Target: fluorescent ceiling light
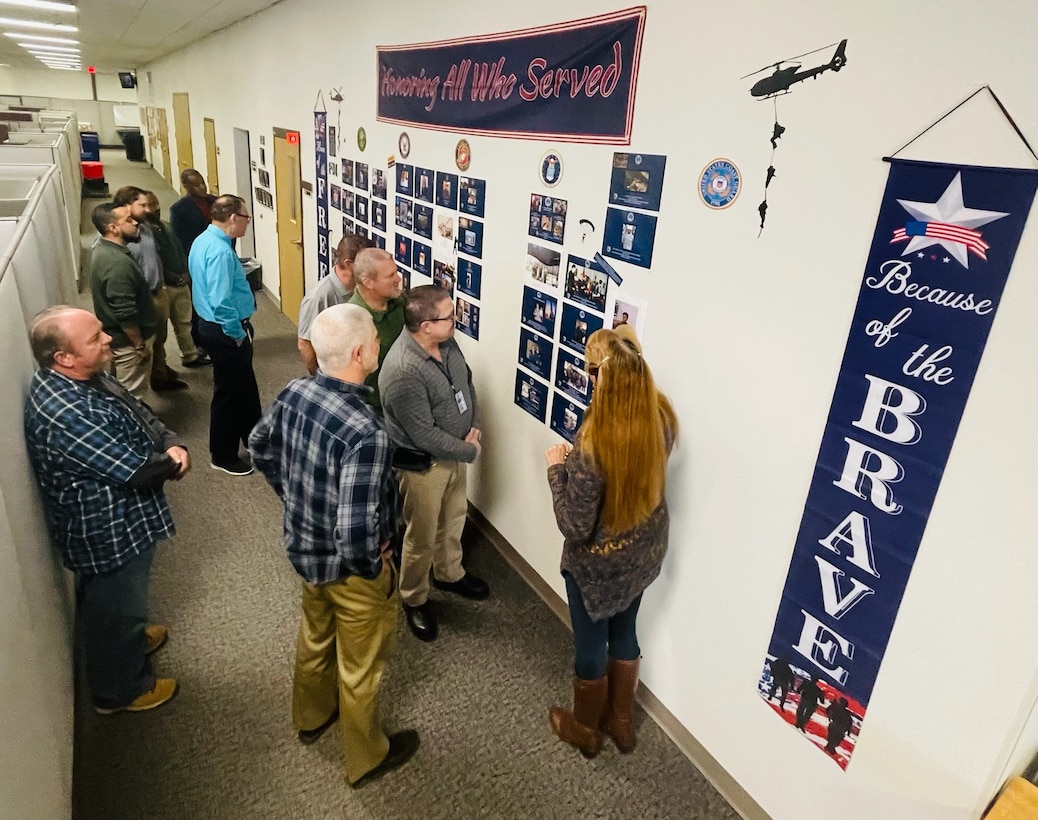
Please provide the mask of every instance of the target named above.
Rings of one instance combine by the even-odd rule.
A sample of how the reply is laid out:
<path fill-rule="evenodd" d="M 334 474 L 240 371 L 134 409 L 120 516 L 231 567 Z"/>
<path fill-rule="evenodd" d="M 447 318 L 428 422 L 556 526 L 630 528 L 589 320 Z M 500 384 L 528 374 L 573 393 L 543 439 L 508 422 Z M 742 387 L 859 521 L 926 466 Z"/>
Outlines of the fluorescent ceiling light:
<path fill-rule="evenodd" d="M 52 61 L 57 62 L 81 62 L 80 57 L 71 55 L 67 56 L 61 55 L 32 55 L 37 59 L 44 62 Z"/>
<path fill-rule="evenodd" d="M 76 6 L 70 3 L 60 2 L 55 2 L 52 0 L 0 0 L 0 6 L 13 6 L 21 8 L 28 8 L 49 11 L 74 13 L 78 10 Z"/>
<path fill-rule="evenodd" d="M 0 17 L 0 26 L 5 26 L 18 27 L 42 30 L 53 32 L 78 32 L 78 27 L 64 24 L 55 24 L 47 22 L 33 21 L 28 20 L 4 17 Z"/>
<path fill-rule="evenodd" d="M 76 54 L 80 53 L 80 48 L 72 46 L 59 46 L 30 43 L 18 43 L 18 45 L 31 53 L 39 52 L 42 53 L 72 53 Z"/>
<path fill-rule="evenodd" d="M 14 39 L 19 39 L 35 41 L 42 43 L 52 43 L 74 45 L 79 45 L 79 41 L 73 39 L 40 35 L 36 35 L 10 32 L 4 32 L 5 36 Z"/>
<path fill-rule="evenodd" d="M 56 70 L 62 70 L 81 71 L 83 68 L 76 66 L 64 66 L 55 65 L 49 67 Z"/>

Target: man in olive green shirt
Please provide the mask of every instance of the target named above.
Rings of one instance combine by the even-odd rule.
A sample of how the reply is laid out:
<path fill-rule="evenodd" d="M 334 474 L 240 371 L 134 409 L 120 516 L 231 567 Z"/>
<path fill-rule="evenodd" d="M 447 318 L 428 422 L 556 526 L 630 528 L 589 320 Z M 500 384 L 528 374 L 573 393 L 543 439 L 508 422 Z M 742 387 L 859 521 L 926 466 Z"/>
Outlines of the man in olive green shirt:
<path fill-rule="evenodd" d="M 112 338 L 111 345 L 115 378 L 136 398 L 141 401 L 146 396 L 152 364 L 154 338 L 157 330 L 157 318 L 152 293 L 139 266 L 126 247 L 127 243 L 139 240 L 139 227 L 131 215 L 129 206 L 116 207 L 111 203 L 104 203 L 94 208 L 91 220 L 102 237 L 92 251 L 90 271 L 94 311 L 104 330 Z"/>
<path fill-rule="evenodd" d="M 349 302 L 365 309 L 371 314 L 380 339 L 379 367 L 365 379 L 365 384 L 374 390 L 367 399 L 381 416 L 382 410 L 378 387 L 378 373 L 389 350 L 404 329 L 404 299 L 402 293 L 402 279 L 398 271 L 393 256 L 384 250 L 376 248 L 367 248 L 357 254 L 353 267 L 356 289 Z"/>

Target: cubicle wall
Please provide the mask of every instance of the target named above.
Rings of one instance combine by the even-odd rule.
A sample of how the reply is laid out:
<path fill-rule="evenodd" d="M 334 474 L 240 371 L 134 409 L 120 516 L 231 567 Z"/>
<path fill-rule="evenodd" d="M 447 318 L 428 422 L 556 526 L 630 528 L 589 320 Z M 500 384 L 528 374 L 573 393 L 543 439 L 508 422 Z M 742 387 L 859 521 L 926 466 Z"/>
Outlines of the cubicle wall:
<path fill-rule="evenodd" d="M 0 658 L 0 816 L 27 820 L 71 817 L 73 710 L 72 631 L 74 604 L 71 581 L 50 544 L 41 505 L 26 454 L 22 432 L 22 405 L 34 368 L 27 336 L 32 315 L 51 304 L 70 300 L 75 293 L 74 260 L 66 241 L 56 241 L 67 229 L 57 167 L 50 165 L 0 166 L 0 260 L 0 345 L 4 351 L 5 388 L 0 395 L 0 526 Z"/>

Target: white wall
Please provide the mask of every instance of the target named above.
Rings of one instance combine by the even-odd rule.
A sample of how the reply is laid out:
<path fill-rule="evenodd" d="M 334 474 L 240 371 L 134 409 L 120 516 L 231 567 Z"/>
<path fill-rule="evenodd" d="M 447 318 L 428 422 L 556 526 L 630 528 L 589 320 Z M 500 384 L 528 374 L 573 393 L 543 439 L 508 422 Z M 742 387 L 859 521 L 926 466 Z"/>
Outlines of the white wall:
<path fill-rule="evenodd" d="M 649 4 L 631 150 L 669 156 L 652 271 L 619 266 L 629 295 L 649 302 L 645 352 L 685 426 L 668 489 L 674 518 L 665 574 L 646 595 L 641 622 L 645 683 L 704 746 L 775 819 L 975 818 L 1005 776 L 1038 743 L 1038 724 L 1027 720 L 1038 693 L 1030 626 L 1038 621 L 1038 537 L 1028 518 L 1038 487 L 1031 464 L 1038 460 L 1038 370 L 1033 329 L 1038 298 L 1038 225 L 1026 231 L 925 536 L 852 763 L 845 773 L 779 720 L 757 697 L 756 688 L 844 346 L 887 172 L 882 159 L 983 83 L 991 83 L 1027 135 L 1038 138 L 1038 56 L 1032 44 L 1038 9 L 1026 0 L 999 0 L 987 6 L 981 22 L 972 3 L 804 2 L 794 6 L 739 0 L 721 6 L 665 0 Z M 171 108 L 172 91 L 190 92 L 196 164 L 202 162 L 202 117 L 216 121 L 222 180 L 233 180 L 232 127 L 250 130 L 254 159 L 263 133 L 272 166 L 271 128 L 277 126 L 302 132 L 304 180 L 313 181 L 312 103 L 323 89 L 331 126 L 340 122 L 328 89 L 343 86 L 341 121 L 348 156 L 359 156 L 352 138 L 359 125 L 368 129 L 364 161 L 383 167 L 401 129 L 375 122 L 375 46 L 512 30 L 614 10 L 593 0 L 502 5 L 459 0 L 440 16 L 414 0 L 388 0 L 366 11 L 329 0 L 290 0 L 149 67 L 153 82 L 140 88 L 140 104 Z M 481 393 L 486 447 L 469 488 L 474 504 L 560 594 L 559 550 L 540 452 L 558 439 L 512 403 L 529 193 L 538 190 L 538 162 L 550 143 L 472 137 L 472 175 L 488 180 L 481 340 L 461 339 Z M 741 74 L 846 37 L 848 67 L 801 86 L 777 103 L 785 134 L 779 145 L 766 232 L 757 239 L 757 212 L 771 149 L 772 103 L 752 100 Z M 1036 165 L 1006 134 L 993 106 L 979 101 L 960 126 L 950 122 L 910 156 Z M 570 201 L 567 252 L 587 255 L 574 228 L 581 217 L 602 227 L 612 147 L 558 145 L 566 175 L 553 193 Z M 728 211 L 710 213 L 693 195 L 701 168 L 718 155 L 732 159 L 742 169 L 746 190 Z M 414 165 L 450 171 L 457 136 L 409 128 Z M 277 296 L 277 245 L 271 213 L 257 206 L 256 242 L 266 284 Z M 307 286 L 316 280 L 314 201 L 305 197 Z"/>

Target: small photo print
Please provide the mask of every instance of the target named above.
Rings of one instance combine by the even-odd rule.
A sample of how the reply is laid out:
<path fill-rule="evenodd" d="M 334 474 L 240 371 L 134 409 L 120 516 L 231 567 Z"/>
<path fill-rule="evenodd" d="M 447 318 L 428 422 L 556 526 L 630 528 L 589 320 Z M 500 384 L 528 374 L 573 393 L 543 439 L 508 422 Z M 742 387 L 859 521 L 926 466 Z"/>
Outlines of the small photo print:
<path fill-rule="evenodd" d="M 556 366 L 555 387 L 571 398 L 585 405 L 589 404 L 592 388 L 589 376 L 586 371 L 586 364 L 583 358 L 560 348 Z"/>
<path fill-rule="evenodd" d="M 446 208 L 453 210 L 457 210 L 458 206 L 458 175 L 441 172 L 436 172 L 436 196 L 435 200 L 437 205 Z"/>
<path fill-rule="evenodd" d="M 573 305 L 564 302 L 560 327 L 560 339 L 561 343 L 582 354 L 585 352 L 588 337 L 593 333 L 603 327 L 604 321 L 602 317 Z"/>
<path fill-rule="evenodd" d="M 415 233 L 427 239 L 432 239 L 433 225 L 433 211 L 432 207 L 415 202 L 413 209 L 413 229 Z"/>
<path fill-rule="evenodd" d="M 525 328 L 520 328 L 518 363 L 545 379 L 549 379 L 553 348 L 553 343 Z"/>
<path fill-rule="evenodd" d="M 437 208 L 434 216 L 435 222 L 434 237 L 434 249 L 438 257 L 454 256 L 455 252 L 455 244 L 456 236 L 455 229 L 457 216 L 455 211 Z"/>
<path fill-rule="evenodd" d="M 480 307 L 466 300 L 458 298 L 456 303 L 455 314 L 455 318 L 456 328 L 463 333 L 477 340 L 479 339 L 479 325 Z"/>
<path fill-rule="evenodd" d="M 546 417 L 546 408 L 548 396 L 548 388 L 534 377 L 517 368 L 516 374 L 514 400 L 516 405 L 543 423 Z"/>
<path fill-rule="evenodd" d="M 402 287 L 405 293 L 411 289 L 411 271 L 404 267 L 398 266 L 397 268 L 402 280 Z"/>
<path fill-rule="evenodd" d="M 341 210 L 342 206 L 342 189 L 337 185 L 333 184 L 329 186 L 330 188 L 330 204 L 332 208 Z"/>
<path fill-rule="evenodd" d="M 387 250 L 387 242 L 385 236 L 377 233 L 373 233 L 372 238 L 375 243 L 376 247 L 383 250 Z"/>
<path fill-rule="evenodd" d="M 432 276 L 434 284 L 442 288 L 449 293 L 452 298 L 454 297 L 455 277 L 455 270 L 454 266 L 447 262 L 436 260 L 433 264 L 433 271 Z"/>
<path fill-rule="evenodd" d="M 372 196 L 384 200 L 387 198 L 387 190 L 386 171 L 382 169 L 373 169 L 371 181 L 372 183 L 371 190 Z"/>
<path fill-rule="evenodd" d="M 354 183 L 354 161 L 347 159 L 342 159 L 342 182 L 346 185 L 352 186 Z"/>
<path fill-rule="evenodd" d="M 356 231 L 356 226 L 353 220 L 348 217 L 344 216 L 343 219 L 343 231 L 344 235 L 349 234 L 354 234 Z"/>
<path fill-rule="evenodd" d="M 458 208 L 462 212 L 483 218 L 485 209 L 485 197 L 486 185 L 485 180 L 471 178 L 463 176 L 459 178 L 459 201 Z"/>
<path fill-rule="evenodd" d="M 431 203 L 434 201 L 433 192 L 433 187 L 435 176 L 433 170 L 422 168 L 415 168 L 415 179 L 414 196 L 418 199 Z"/>
<path fill-rule="evenodd" d="M 611 312 L 611 318 L 610 327 L 614 329 L 622 325 L 630 325 L 639 339 L 643 338 L 645 326 L 646 303 L 626 296 L 619 292 L 615 297 Z"/>
<path fill-rule="evenodd" d="M 553 400 L 552 412 L 549 427 L 567 440 L 572 443 L 583 419 L 584 409 L 571 401 L 561 393 L 555 392 Z"/>
<path fill-rule="evenodd" d="M 431 274 L 432 255 L 432 251 L 430 246 L 417 241 L 413 241 L 412 262 L 412 266 L 416 272 L 427 276 Z"/>
<path fill-rule="evenodd" d="M 395 202 L 396 207 L 395 214 L 395 220 L 397 228 L 410 231 L 413 230 L 412 200 L 397 195 Z"/>
<path fill-rule="evenodd" d="M 557 298 L 531 287 L 527 286 L 524 290 L 523 304 L 521 320 L 522 324 L 548 337 L 554 337 L 555 322 L 557 309 Z"/>
<path fill-rule="evenodd" d="M 372 200 L 371 207 L 371 223 L 373 228 L 383 231 L 386 231 L 386 203 Z"/>
<path fill-rule="evenodd" d="M 459 290 L 463 293 L 476 299 L 481 299 L 481 265 L 471 260 L 464 258 L 459 258 L 458 265 L 457 285 Z"/>
<path fill-rule="evenodd" d="M 411 238 L 398 233 L 397 232 L 395 240 L 394 255 L 397 262 L 405 266 L 411 267 L 412 242 Z"/>
<path fill-rule="evenodd" d="M 609 276 L 592 261 L 571 255 L 568 259 L 564 292 L 566 298 L 601 312 L 605 310 Z"/>
<path fill-rule="evenodd" d="M 328 127 L 328 155 L 332 157 L 337 157 L 337 147 L 338 143 L 336 127 Z"/>
<path fill-rule="evenodd" d="M 396 164 L 397 174 L 396 193 L 408 196 L 413 196 L 414 182 L 413 174 L 414 170 L 412 165 Z"/>
<path fill-rule="evenodd" d="M 368 167 L 367 163 L 358 162 L 355 163 L 355 187 L 365 192 L 368 190 Z"/>
<path fill-rule="evenodd" d="M 461 215 L 458 219 L 458 234 L 459 250 L 469 255 L 481 258 L 483 241 L 483 222 Z"/>
<path fill-rule="evenodd" d="M 554 288 L 558 286 L 559 278 L 561 254 L 555 250 L 528 242 L 525 264 L 525 269 L 530 278 L 539 284 Z"/>
<path fill-rule="evenodd" d="M 366 224 L 368 221 L 368 209 L 369 201 L 367 197 L 357 194 L 355 198 L 355 217 L 357 221 Z"/>
<path fill-rule="evenodd" d="M 344 213 L 353 216 L 354 214 L 355 198 L 355 194 L 352 190 L 344 189 L 342 193 L 342 209 Z"/>

